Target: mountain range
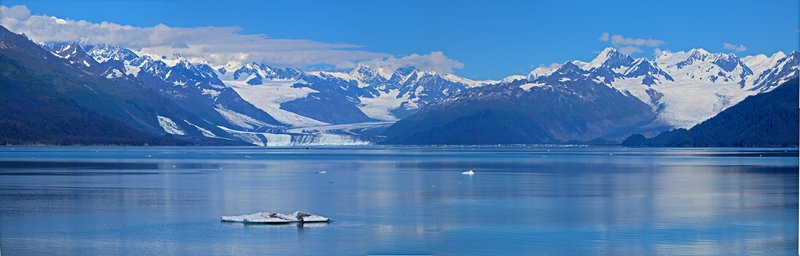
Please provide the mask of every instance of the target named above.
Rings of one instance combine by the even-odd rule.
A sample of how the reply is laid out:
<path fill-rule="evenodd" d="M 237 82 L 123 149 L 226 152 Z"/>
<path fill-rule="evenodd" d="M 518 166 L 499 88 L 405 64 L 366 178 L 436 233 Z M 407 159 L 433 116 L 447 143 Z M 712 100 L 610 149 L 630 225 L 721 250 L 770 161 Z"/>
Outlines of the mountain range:
<path fill-rule="evenodd" d="M 616 143 L 635 133 L 651 136 L 672 128 L 689 128 L 736 104 L 749 96 L 767 92 L 797 76 L 800 59 L 796 51 L 788 55 L 778 51 L 769 58 L 764 55 L 750 56 L 741 59 L 730 53 L 710 53 L 702 49 L 693 49 L 687 52 L 663 52 L 653 60 L 631 58 L 612 48 L 606 48 L 591 62 L 571 61 L 550 69 L 538 68 L 526 76 L 518 76 L 506 79 L 502 82 L 453 95 L 446 100 L 437 102 L 389 127 L 386 132 L 388 144 L 476 144 L 534 143 Z"/>
<path fill-rule="evenodd" d="M 750 96 L 769 92 L 798 75 L 799 53 L 748 56 L 740 58 L 730 53 L 710 53 L 702 49 L 679 52 L 663 52 L 654 59 L 632 58 L 612 48 L 605 49 L 589 62 L 572 61 L 553 67 L 540 67 L 525 75 L 512 76 L 496 81 L 475 81 L 454 75 L 422 70 L 408 66 L 392 70 L 361 64 L 348 72 L 311 71 L 253 63 L 217 66 L 177 56 L 153 56 L 115 45 L 88 45 L 75 42 L 36 42 L 0 27 L 0 62 L 3 66 L 4 89 L 20 96 L 6 96 L 2 103 L 17 110 L 6 112 L 0 121 L 6 123 L 0 133 L 4 143 L 215 144 L 244 144 L 278 146 L 301 145 L 357 145 L 373 143 L 406 144 L 506 144 L 529 143 L 619 142 L 635 133 L 650 135 L 677 128 L 689 128 L 714 116 Z M 45 122 L 57 116 L 60 108 L 82 124 L 67 141 Z M 100 132 L 96 127 L 116 127 L 113 134 Z"/>

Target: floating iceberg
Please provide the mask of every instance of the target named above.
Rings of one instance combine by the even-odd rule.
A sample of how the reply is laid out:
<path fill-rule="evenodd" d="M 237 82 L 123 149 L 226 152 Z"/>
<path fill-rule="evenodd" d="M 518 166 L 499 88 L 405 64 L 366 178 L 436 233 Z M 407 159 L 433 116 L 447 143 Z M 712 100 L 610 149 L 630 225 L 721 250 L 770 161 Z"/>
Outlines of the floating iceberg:
<path fill-rule="evenodd" d="M 300 222 L 298 223 L 309 223 L 328 222 L 331 220 L 326 217 L 303 212 L 301 211 L 297 211 L 290 215 L 280 213 L 266 212 L 260 212 L 252 214 L 228 216 L 221 216 L 221 222 L 233 222 L 249 224 L 283 224 Z"/>
<path fill-rule="evenodd" d="M 460 174 L 467 175 L 473 175 L 476 173 L 472 170 L 470 170 L 468 171 L 463 172 Z"/>

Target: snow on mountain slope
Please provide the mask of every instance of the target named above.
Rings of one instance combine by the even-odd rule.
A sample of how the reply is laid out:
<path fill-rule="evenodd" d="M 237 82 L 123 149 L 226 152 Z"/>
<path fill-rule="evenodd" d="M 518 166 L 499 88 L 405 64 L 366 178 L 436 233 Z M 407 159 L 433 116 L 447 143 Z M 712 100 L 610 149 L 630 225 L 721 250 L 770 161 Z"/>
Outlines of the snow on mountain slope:
<path fill-rule="evenodd" d="M 374 67 L 367 65 L 363 64 L 359 64 L 358 66 L 348 73 L 351 77 L 367 85 L 375 85 L 380 84 L 391 78 L 394 71 L 379 67 Z"/>
<path fill-rule="evenodd" d="M 575 60 L 566 63 L 554 71 L 540 66 L 528 75 L 529 83 L 519 86 L 525 90 L 537 86 L 546 86 L 550 84 L 573 83 L 587 77 L 616 89 L 649 104 L 658 117 L 651 126 L 658 127 L 665 125 L 672 127 L 688 128 L 711 117 L 751 95 L 771 90 L 769 85 L 774 86 L 796 76 L 799 59 L 796 52 L 788 56 L 780 52 L 768 57 L 764 55 L 751 56 L 740 59 L 733 54 L 727 53 L 711 53 L 703 49 L 676 52 L 664 51 L 653 60 L 648 60 L 643 58 L 633 59 L 612 48 L 606 48 L 590 62 Z"/>
<path fill-rule="evenodd" d="M 736 83 L 741 87 L 745 87 L 745 77 L 754 74 L 748 67 L 732 53 L 725 53 L 713 54 L 703 49 L 693 49 L 686 53 L 681 52 L 673 55 L 686 56 L 682 61 L 674 62 L 675 58 L 671 57 L 672 53 L 665 51 L 655 59 L 659 66 L 665 70 L 675 79 L 681 81 L 709 81 L 716 84 L 725 84 Z"/>
<path fill-rule="evenodd" d="M 778 60 L 774 66 L 764 71 L 752 80 L 751 90 L 762 92 L 772 91 L 771 90 L 791 79 L 798 76 L 798 66 L 800 66 L 800 55 L 796 50 L 789 55 Z"/>
<path fill-rule="evenodd" d="M 761 74 L 768 69 L 774 67 L 780 59 L 786 57 L 786 54 L 781 51 L 779 51 L 768 57 L 764 54 L 760 54 L 753 56 L 748 56 L 741 58 L 744 63 L 752 70 L 755 77 Z"/>
<path fill-rule="evenodd" d="M 561 67 L 561 65 L 557 65 L 555 66 L 546 67 L 544 66 L 538 67 L 536 68 L 532 71 L 527 76 L 529 80 L 533 80 L 539 77 L 547 76 L 551 74 L 556 70 Z"/>
<path fill-rule="evenodd" d="M 473 80 L 462 77 L 452 74 L 444 74 L 443 78 L 449 81 L 456 83 L 460 83 L 464 84 L 468 87 L 470 88 L 482 86 L 484 85 L 497 83 L 500 81 L 492 80 Z"/>
<path fill-rule="evenodd" d="M 324 94 L 334 94 L 343 97 L 354 104 L 365 115 L 375 120 L 393 121 L 401 118 L 432 102 L 438 101 L 463 90 L 497 82 L 491 80 L 477 81 L 468 79 L 451 74 L 441 74 L 434 72 L 419 70 L 413 67 L 402 67 L 393 71 L 361 64 L 348 73 L 338 72 L 305 72 L 301 77 L 308 82 L 308 86 Z"/>
<path fill-rule="evenodd" d="M 275 115 L 276 121 L 293 126 L 319 125 L 328 123 L 357 122 L 380 120 L 396 120 L 410 114 L 428 103 L 438 101 L 462 90 L 496 82 L 491 80 L 477 81 L 450 74 L 440 74 L 405 66 L 394 70 L 360 64 L 350 72 L 304 71 L 294 68 L 280 68 L 254 62 L 237 66 L 232 64 L 213 68 L 201 62 L 197 63 L 176 55 L 171 57 L 144 55 L 122 47 L 101 44 L 83 46 L 94 60 L 110 68 L 103 75 L 109 79 L 123 78 L 130 75 L 132 79 L 141 79 L 147 86 L 162 81 L 172 86 L 157 87 L 164 92 L 186 100 L 197 100 L 194 95 L 206 97 L 210 101 L 208 105 L 230 123 L 225 126 L 255 127 L 253 122 L 246 124 L 234 117 L 243 115 L 258 119 L 252 112 L 242 111 L 242 107 L 226 106 L 218 107 L 220 98 L 227 99 L 227 104 L 235 104 L 238 97 L 269 115 Z M 332 108 L 351 112 L 331 115 L 321 112 L 330 112 Z M 341 109 L 343 104 L 352 106 L 349 110 Z M 300 80 L 305 82 L 295 86 Z"/>
<path fill-rule="evenodd" d="M 510 83 L 519 80 L 527 80 L 528 78 L 528 77 L 521 75 L 510 75 L 512 76 L 508 76 L 502 79 L 500 82 L 505 83 Z"/>
<path fill-rule="evenodd" d="M 652 62 L 642 59 L 637 59 L 616 79 L 609 84 L 623 92 L 629 93 L 633 96 L 650 105 L 657 114 L 657 121 L 675 127 L 688 128 L 710 117 L 752 94 L 743 88 L 744 78 L 752 74 L 749 68 L 731 54 L 712 54 L 702 49 L 694 49 L 688 52 L 678 52 L 674 53 L 665 51 Z"/>
<path fill-rule="evenodd" d="M 217 69 L 218 75 L 227 86 L 234 88 L 247 101 L 257 106 L 280 121 L 293 126 L 319 125 L 326 123 L 340 123 L 344 120 L 352 120 L 360 115 L 377 120 L 394 121 L 410 113 L 430 102 L 435 101 L 467 88 L 479 86 L 496 81 L 475 81 L 450 74 L 440 74 L 433 72 L 418 70 L 412 67 L 405 67 L 392 71 L 377 67 L 361 65 L 349 72 L 339 72 L 317 71 L 303 72 L 296 69 L 276 68 L 256 63 L 251 63 L 238 67 L 225 67 Z M 337 117 L 319 114 L 318 111 L 331 111 L 327 107 L 350 103 L 355 108 L 346 111 L 355 111 Z M 304 104 L 320 105 L 316 108 L 298 107 L 296 101 Z M 226 71 L 235 68 L 234 72 Z M 276 92 L 283 95 L 275 96 Z M 286 86 L 276 86 L 283 83 Z"/>
<path fill-rule="evenodd" d="M 186 133 L 171 119 L 167 117 L 161 116 L 157 116 L 158 122 L 159 124 L 166 133 L 177 135 L 185 135 Z"/>
<path fill-rule="evenodd" d="M 222 81 L 235 90 L 242 98 L 264 111 L 268 113 L 280 122 L 294 126 L 302 126 L 325 125 L 328 123 L 323 122 L 288 111 L 281 109 L 281 104 L 296 99 L 305 97 L 310 93 L 316 92 L 315 90 L 303 87 L 297 88 L 292 86 L 299 81 L 294 80 L 282 81 L 273 81 L 269 80 L 261 81 L 261 85 L 250 85 L 243 81 Z"/>
<path fill-rule="evenodd" d="M 394 121 L 398 119 L 393 115 L 391 111 L 399 108 L 405 103 L 409 102 L 408 95 L 402 96 L 401 97 L 399 89 L 395 89 L 388 92 L 380 92 L 377 96 L 373 95 L 373 97 L 358 97 L 361 102 L 358 107 L 362 112 L 371 118 L 379 120 Z"/>
<path fill-rule="evenodd" d="M 707 80 L 681 81 L 679 82 L 665 82 L 661 84 L 655 89 L 658 93 L 659 100 L 657 101 L 657 105 L 661 110 L 658 114 L 658 119 L 675 127 L 682 128 L 689 128 L 707 119 L 712 117 L 723 110 L 737 103 L 753 93 L 749 91 L 741 89 L 735 82 L 723 85 L 719 85 Z"/>
<path fill-rule="evenodd" d="M 590 62 L 581 67 L 586 70 L 597 69 L 605 66 L 610 69 L 616 69 L 622 67 L 628 67 L 634 60 L 628 56 L 618 52 L 616 49 L 609 47 L 602 51 Z M 621 70 L 613 70 L 617 73 L 621 73 Z M 624 70 L 625 68 L 621 69 Z"/>
<path fill-rule="evenodd" d="M 267 126 L 269 125 L 259 120 L 244 114 L 234 111 L 227 109 L 223 106 L 218 105 L 215 109 L 218 113 L 230 123 L 242 128 L 247 129 L 254 129 L 254 128 Z"/>
<path fill-rule="evenodd" d="M 186 120 L 183 121 L 185 122 L 199 131 L 204 136 L 210 138 L 221 138 L 209 130 L 196 125 Z"/>

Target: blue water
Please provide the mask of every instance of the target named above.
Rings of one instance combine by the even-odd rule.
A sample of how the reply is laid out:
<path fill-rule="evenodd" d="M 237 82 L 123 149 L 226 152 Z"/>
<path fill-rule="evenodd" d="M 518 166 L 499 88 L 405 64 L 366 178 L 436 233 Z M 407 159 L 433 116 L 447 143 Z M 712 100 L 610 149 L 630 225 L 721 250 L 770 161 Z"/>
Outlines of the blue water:
<path fill-rule="evenodd" d="M 615 147 L 399 147 L 276 149 L 243 147 L 0 147 L 0 252 L 4 255 L 349 255 L 388 254 L 481 255 L 659 255 L 733 255 L 737 254 L 796 255 L 798 250 L 798 151 L 794 149 L 630 149 Z M 331 224 L 269 226 L 221 223 L 218 216 L 263 211 L 292 212 L 298 209 L 331 217 Z M 460 173 L 470 168 L 478 172 L 472 177 Z"/>

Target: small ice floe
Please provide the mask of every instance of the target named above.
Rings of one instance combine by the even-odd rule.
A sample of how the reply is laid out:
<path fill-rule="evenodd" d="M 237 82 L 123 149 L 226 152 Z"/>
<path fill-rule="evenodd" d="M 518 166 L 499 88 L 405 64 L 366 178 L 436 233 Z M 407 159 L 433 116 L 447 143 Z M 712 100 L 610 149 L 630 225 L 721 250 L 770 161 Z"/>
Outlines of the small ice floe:
<path fill-rule="evenodd" d="M 222 216 L 220 221 L 227 222 L 237 222 L 241 223 L 262 224 L 285 224 L 293 222 L 289 219 L 283 218 L 276 213 L 268 212 L 260 212 L 254 214 L 231 216 Z"/>
<path fill-rule="evenodd" d="M 473 175 L 476 173 L 472 170 L 468 170 L 468 171 L 463 172 L 460 174 L 467 175 Z"/>
<path fill-rule="evenodd" d="M 269 212 L 260 212 L 252 214 L 229 216 L 221 216 L 221 222 L 232 222 L 248 224 L 277 224 L 300 223 L 311 223 L 328 222 L 331 220 L 326 217 L 303 212 L 301 211 L 297 211 L 290 215 L 286 214 Z"/>
<path fill-rule="evenodd" d="M 317 171 L 314 173 L 321 174 L 325 174 L 328 172 L 324 170 L 320 170 L 322 171 Z"/>

